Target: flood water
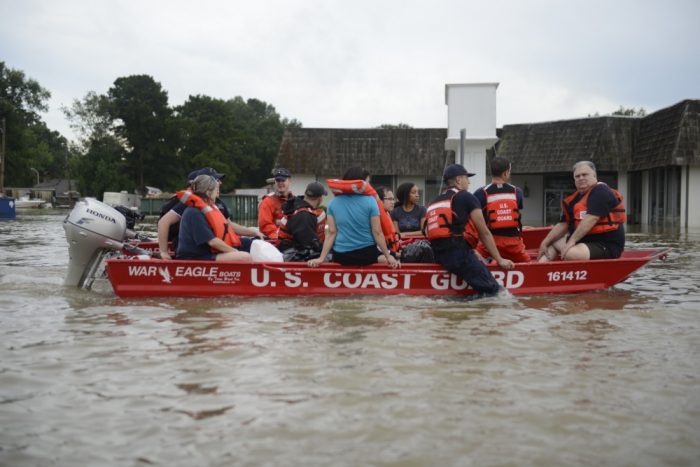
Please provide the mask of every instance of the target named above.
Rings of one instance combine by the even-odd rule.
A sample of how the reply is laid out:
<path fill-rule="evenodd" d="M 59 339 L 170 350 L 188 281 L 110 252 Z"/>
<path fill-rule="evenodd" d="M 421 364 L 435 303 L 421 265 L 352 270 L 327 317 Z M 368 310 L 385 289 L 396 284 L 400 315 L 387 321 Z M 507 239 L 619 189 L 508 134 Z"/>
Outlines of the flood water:
<path fill-rule="evenodd" d="M 464 302 L 437 298 L 395 297 L 318 298 L 118 299 L 104 280 L 89 291 L 62 287 L 69 254 L 61 224 L 66 212 L 20 211 L 15 222 L 0 222 L 0 466 L 226 466 L 230 465 L 533 466 L 681 466 L 700 465 L 700 231 L 629 233 L 628 247 L 673 247 L 667 260 L 653 262 L 616 287 L 594 293 L 495 298 Z"/>

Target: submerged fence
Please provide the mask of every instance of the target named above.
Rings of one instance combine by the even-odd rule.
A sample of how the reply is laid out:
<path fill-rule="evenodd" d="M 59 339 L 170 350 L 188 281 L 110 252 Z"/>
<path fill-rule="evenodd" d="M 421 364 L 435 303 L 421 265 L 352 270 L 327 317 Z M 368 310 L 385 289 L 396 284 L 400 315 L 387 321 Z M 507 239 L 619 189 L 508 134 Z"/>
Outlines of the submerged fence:
<path fill-rule="evenodd" d="M 223 194 L 218 197 L 227 205 L 231 213 L 232 220 L 239 222 L 256 222 L 258 213 L 258 197 L 255 195 L 233 195 Z M 151 215 L 159 215 L 163 205 L 169 201 L 169 198 L 141 198 L 139 210 L 142 214 Z"/>

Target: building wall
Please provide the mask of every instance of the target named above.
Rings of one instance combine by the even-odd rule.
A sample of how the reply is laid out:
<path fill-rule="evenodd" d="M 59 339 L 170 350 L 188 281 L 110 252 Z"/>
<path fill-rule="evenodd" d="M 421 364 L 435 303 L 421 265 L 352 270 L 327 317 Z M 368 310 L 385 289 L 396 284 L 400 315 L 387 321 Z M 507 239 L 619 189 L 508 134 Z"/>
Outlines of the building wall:
<path fill-rule="evenodd" d="M 511 183 L 520 188 L 527 195 L 524 199 L 524 208 L 521 214 L 521 221 L 523 226 L 539 227 L 543 226 L 544 216 L 544 199 L 543 195 L 544 191 L 542 175 L 536 175 L 529 174 L 525 175 L 513 175 Z M 527 190 L 524 189 L 527 185 Z"/>

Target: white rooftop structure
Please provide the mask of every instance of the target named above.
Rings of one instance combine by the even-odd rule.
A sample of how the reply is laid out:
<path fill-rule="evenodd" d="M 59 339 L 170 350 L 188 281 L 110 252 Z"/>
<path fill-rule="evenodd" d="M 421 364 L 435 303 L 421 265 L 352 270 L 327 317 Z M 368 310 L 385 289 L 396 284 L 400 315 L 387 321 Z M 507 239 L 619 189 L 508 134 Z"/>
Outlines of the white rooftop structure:
<path fill-rule="evenodd" d="M 492 147 L 497 141 L 496 130 L 496 91 L 499 83 L 466 83 L 462 84 L 445 84 L 445 102 L 448 107 L 448 132 L 445 144 L 445 149 L 455 151 L 455 162 L 464 165 L 466 169 L 477 174 L 471 178 L 470 190 L 476 189 L 486 184 L 486 150 Z M 460 136 L 464 131 L 464 142 Z"/>

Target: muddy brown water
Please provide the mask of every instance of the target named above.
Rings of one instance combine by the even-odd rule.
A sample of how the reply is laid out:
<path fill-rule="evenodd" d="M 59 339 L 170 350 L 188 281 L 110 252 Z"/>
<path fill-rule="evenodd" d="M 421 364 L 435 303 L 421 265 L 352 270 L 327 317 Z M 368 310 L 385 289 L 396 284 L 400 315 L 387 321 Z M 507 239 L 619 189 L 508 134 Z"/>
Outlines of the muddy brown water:
<path fill-rule="evenodd" d="M 700 230 L 680 233 L 673 229 L 628 233 L 628 247 L 672 247 L 668 260 L 651 263 L 618 286 L 594 293 L 493 298 L 468 302 L 418 297 L 150 299 L 118 299 L 104 280 L 89 291 L 62 287 L 68 258 L 60 211 L 19 212 L 16 222 L 0 222 L 0 466 L 84 465 L 214 465 L 384 465 L 389 466 L 462 465 L 627 465 L 631 466 L 700 465 Z"/>

